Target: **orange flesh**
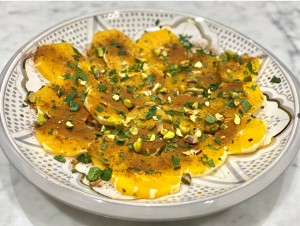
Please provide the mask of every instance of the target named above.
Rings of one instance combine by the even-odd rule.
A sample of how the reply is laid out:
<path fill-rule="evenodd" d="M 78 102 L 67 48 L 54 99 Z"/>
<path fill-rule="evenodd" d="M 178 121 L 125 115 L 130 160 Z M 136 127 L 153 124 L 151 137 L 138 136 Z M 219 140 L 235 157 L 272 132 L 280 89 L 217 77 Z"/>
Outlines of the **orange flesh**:
<path fill-rule="evenodd" d="M 249 117 L 262 105 L 263 95 L 255 82 L 241 82 L 248 73 L 254 78 L 259 66 L 259 59 L 249 57 L 245 55 L 235 60 L 236 53 L 229 52 L 223 56 L 232 55 L 225 62 L 223 57 L 218 58 L 214 55 L 194 52 L 186 68 L 181 67 L 181 62 L 188 59 L 188 53 L 177 37 L 166 29 L 143 34 L 137 44 L 118 30 L 97 32 L 87 51 L 88 58 L 76 52 L 69 43 L 63 43 L 40 46 L 35 55 L 35 66 L 50 83 L 36 93 L 36 105 L 40 111 L 49 115 L 46 123 L 37 129 L 37 136 L 45 151 L 64 156 L 77 156 L 83 152 L 92 155 L 92 163 L 103 170 L 107 167 L 98 160 L 103 156 L 110 160 L 109 167 L 113 169 L 111 180 L 115 188 L 122 194 L 139 198 L 157 198 L 179 191 L 181 176 L 188 172 L 194 177 L 207 175 L 225 163 L 228 154 L 242 154 L 255 151 L 266 134 L 266 122 Z M 64 101 L 76 88 L 77 92 L 72 101 L 80 105 L 79 109 L 71 110 L 70 104 Z M 186 135 L 194 135 L 198 129 L 202 134 L 196 139 L 195 144 L 189 144 L 185 141 Z M 58 91 L 51 88 L 52 82 L 57 84 L 66 92 L 59 97 Z M 140 151 L 134 151 L 134 144 L 139 138 L 143 141 Z M 97 48 L 105 48 L 103 57 L 97 57 Z M 125 107 L 125 99 L 132 101 L 132 107 Z M 233 122 L 237 114 L 241 119 L 240 124 Z M 73 123 L 72 129 L 66 127 L 67 120 Z M 216 113 L 223 115 L 224 119 L 216 120 Z M 172 135 L 172 139 L 163 136 L 167 131 Z M 67 64 L 76 62 L 78 66 L 72 67 Z M 251 71 L 247 65 L 250 60 L 252 67 Z M 233 91 L 237 93 L 234 98 L 230 95 Z M 243 103 L 232 104 L 237 99 Z M 137 134 L 132 132 L 133 127 L 137 129 Z M 154 50 L 159 50 L 160 54 L 154 54 Z M 79 79 L 69 79 L 80 75 Z M 95 74 L 95 66 L 99 72 Z M 78 55 L 78 61 L 73 56 Z M 200 62 L 202 66 L 196 67 Z"/>

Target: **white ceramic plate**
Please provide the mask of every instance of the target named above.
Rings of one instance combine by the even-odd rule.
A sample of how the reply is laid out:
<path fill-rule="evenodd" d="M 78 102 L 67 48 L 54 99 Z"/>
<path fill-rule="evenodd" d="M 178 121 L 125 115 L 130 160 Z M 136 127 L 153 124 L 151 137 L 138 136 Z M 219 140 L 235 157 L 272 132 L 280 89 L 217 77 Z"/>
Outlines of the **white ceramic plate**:
<path fill-rule="evenodd" d="M 299 137 L 299 119 L 295 116 L 299 111 L 299 86 L 297 81 L 290 71 L 274 56 L 260 45 L 234 30 L 211 20 L 192 15 L 166 11 L 138 9 L 129 9 L 95 13 L 72 19 L 52 27 L 34 38 L 24 45 L 8 62 L 1 75 L 1 100 L 0 104 L 1 128 L 0 144 L 4 152 L 14 167 L 30 181 L 49 195 L 67 204 L 79 209 L 104 216 L 122 219 L 149 221 L 160 221 L 184 219 L 207 215 L 223 210 L 243 201 L 258 193 L 276 179 L 289 165 L 299 149 L 300 143 L 294 138 Z M 139 39 L 143 32 L 158 29 L 154 24 L 158 18 L 161 26 L 169 26 L 175 34 L 193 35 L 192 41 L 202 45 L 208 45 L 218 50 L 229 50 L 240 53 L 247 53 L 253 55 L 263 55 L 263 63 L 259 71 L 259 78 L 257 82 L 263 92 L 268 98 L 266 108 L 256 116 L 268 120 L 268 134 L 275 137 L 271 145 L 257 151 L 253 154 L 241 156 L 229 156 L 225 165 L 210 176 L 194 179 L 191 186 L 183 186 L 179 193 L 153 200 L 128 200 L 112 199 L 95 192 L 80 182 L 81 174 L 71 174 L 71 163 L 62 164 L 53 160 L 53 156 L 45 153 L 36 138 L 28 128 L 36 119 L 31 109 L 21 107 L 26 95 L 26 89 L 36 91 L 47 81 L 32 68 L 32 62 L 24 60 L 35 51 L 37 46 L 43 43 L 51 43 L 60 42 L 62 38 L 83 51 L 90 42 L 95 31 L 117 28 L 135 40 Z M 270 78 L 274 76 L 281 77 L 281 84 L 270 83 Z"/>

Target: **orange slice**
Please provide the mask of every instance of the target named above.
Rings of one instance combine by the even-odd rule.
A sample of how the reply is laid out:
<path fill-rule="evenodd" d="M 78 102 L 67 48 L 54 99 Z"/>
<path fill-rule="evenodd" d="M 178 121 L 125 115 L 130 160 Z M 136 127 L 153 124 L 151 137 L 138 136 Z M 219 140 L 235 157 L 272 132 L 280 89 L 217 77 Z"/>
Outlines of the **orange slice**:
<path fill-rule="evenodd" d="M 35 68 L 47 79 L 52 82 L 59 76 L 65 75 L 66 71 L 75 72 L 75 65 L 81 61 L 85 59 L 80 53 L 76 53 L 77 50 L 74 50 L 73 46 L 69 43 L 59 43 L 57 44 L 47 44 L 41 45 L 35 54 L 34 58 L 35 64 Z M 68 65 L 70 62 L 71 66 Z"/>

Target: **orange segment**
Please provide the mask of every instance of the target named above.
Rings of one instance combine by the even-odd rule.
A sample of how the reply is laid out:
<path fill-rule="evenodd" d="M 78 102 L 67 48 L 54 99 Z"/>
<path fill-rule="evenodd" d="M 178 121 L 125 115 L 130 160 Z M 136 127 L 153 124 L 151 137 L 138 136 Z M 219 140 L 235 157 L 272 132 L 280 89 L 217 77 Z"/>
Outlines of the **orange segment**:
<path fill-rule="evenodd" d="M 222 58 L 220 57 L 218 62 L 228 62 L 226 63 L 222 63 L 219 67 L 222 80 L 226 82 L 231 82 L 237 79 L 244 81 L 245 76 L 251 76 L 252 80 L 256 80 L 257 74 L 260 64 L 260 59 L 247 56 L 248 55 L 239 56 L 236 54 L 229 51 L 227 51 L 223 53 L 225 54 L 221 54 Z"/>
<path fill-rule="evenodd" d="M 248 117 L 244 117 L 243 119 L 242 117 L 241 123 L 238 127 L 238 132 L 237 136 L 233 139 L 235 143 L 233 143 L 228 146 L 228 150 L 229 154 L 236 154 L 251 153 L 255 151 L 261 144 L 263 141 L 265 137 L 267 126 L 267 121 L 265 120 L 261 120 Z"/>
<path fill-rule="evenodd" d="M 187 57 L 186 53 L 184 49 L 178 39 L 173 33 L 166 29 L 161 29 L 157 31 L 144 33 L 137 43 L 137 49 L 138 55 L 148 59 L 151 65 L 155 65 L 159 70 L 165 70 L 169 69 L 164 65 L 175 65 L 175 64 L 179 66 L 180 62 L 186 59 Z M 154 54 L 153 51 L 159 49 L 159 54 Z M 163 53 L 164 50 L 167 53 Z M 175 43 L 176 49 L 174 46 Z"/>
<path fill-rule="evenodd" d="M 75 72 L 75 64 L 73 68 L 69 66 L 68 63 L 78 63 L 85 59 L 81 54 L 77 54 L 70 43 L 59 43 L 57 44 L 47 44 L 40 46 L 36 53 L 34 58 L 35 64 L 35 68 L 47 79 L 52 82 L 59 76 L 65 75 L 66 71 Z M 74 60 L 77 55 L 79 61 Z M 75 56 L 75 58 L 73 57 L 71 56 Z"/>

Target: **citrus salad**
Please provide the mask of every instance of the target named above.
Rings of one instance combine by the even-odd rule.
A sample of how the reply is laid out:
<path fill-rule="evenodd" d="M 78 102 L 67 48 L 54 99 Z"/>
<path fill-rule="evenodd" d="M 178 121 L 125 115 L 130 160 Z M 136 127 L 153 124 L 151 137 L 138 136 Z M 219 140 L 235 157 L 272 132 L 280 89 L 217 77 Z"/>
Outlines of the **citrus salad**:
<path fill-rule="evenodd" d="M 139 198 L 152 199 L 178 192 L 182 183 L 190 185 L 193 177 L 204 177 L 224 164 L 228 155 L 235 155 L 255 152 L 264 140 L 267 127 L 267 121 L 254 118 L 253 114 L 260 109 L 265 98 L 258 85 L 254 82 L 257 78 L 261 59 L 226 51 L 218 55 L 204 48 L 197 47 L 189 42 L 190 37 L 181 35 L 178 37 L 167 29 L 162 29 L 152 32 L 145 32 L 138 41 L 133 41 L 117 29 L 98 32 L 94 35 L 92 42 L 85 52 L 80 52 L 68 42 L 40 45 L 34 56 L 34 67 L 50 82 L 35 93 L 31 91 L 27 94 L 26 100 L 37 107 L 37 138 L 46 152 L 54 155 L 56 160 L 64 163 L 67 157 L 74 157 L 76 162 L 93 165 L 85 176 L 92 183 L 100 180 L 110 182 L 115 189 L 124 195 Z"/>

